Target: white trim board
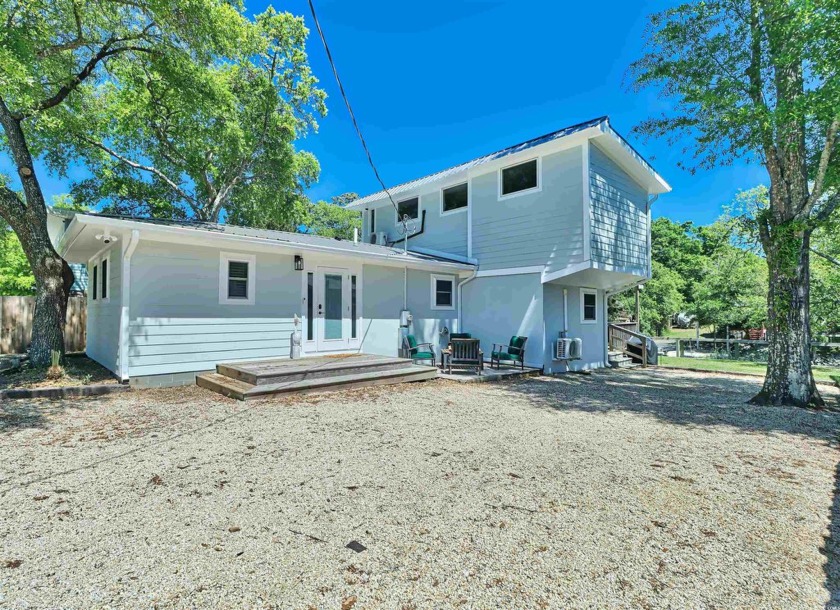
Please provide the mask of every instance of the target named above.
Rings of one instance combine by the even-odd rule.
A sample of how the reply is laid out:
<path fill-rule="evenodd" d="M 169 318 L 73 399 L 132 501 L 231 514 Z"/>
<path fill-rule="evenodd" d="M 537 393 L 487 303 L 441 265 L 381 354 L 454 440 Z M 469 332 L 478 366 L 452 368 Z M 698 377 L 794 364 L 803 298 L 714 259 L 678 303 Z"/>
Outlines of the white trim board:
<path fill-rule="evenodd" d="M 544 270 L 544 266 L 531 266 L 529 267 L 505 268 L 501 269 L 478 271 L 475 277 L 489 277 L 515 275 L 530 274 L 542 273 Z"/>

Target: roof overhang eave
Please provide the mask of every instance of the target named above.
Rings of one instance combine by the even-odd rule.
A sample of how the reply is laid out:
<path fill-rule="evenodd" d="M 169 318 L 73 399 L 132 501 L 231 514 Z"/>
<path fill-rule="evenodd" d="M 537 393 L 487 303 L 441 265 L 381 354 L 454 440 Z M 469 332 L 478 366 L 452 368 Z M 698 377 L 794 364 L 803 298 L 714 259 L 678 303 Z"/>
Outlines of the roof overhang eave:
<path fill-rule="evenodd" d="M 385 254 L 363 251 L 355 252 L 351 250 L 296 242 L 286 242 L 265 238 L 224 233 L 217 233 L 186 227 L 159 225 L 129 220 L 77 214 L 73 219 L 59 241 L 57 252 L 63 256 L 68 253 L 85 227 L 106 227 L 115 231 L 139 230 L 143 239 L 160 241 L 159 237 L 171 237 L 175 235 L 195 237 L 246 247 L 254 245 L 295 252 L 316 252 L 358 258 L 390 265 L 408 266 L 414 268 L 436 270 L 472 271 L 475 267 L 471 264 L 443 261 L 418 259 L 400 254 Z"/>

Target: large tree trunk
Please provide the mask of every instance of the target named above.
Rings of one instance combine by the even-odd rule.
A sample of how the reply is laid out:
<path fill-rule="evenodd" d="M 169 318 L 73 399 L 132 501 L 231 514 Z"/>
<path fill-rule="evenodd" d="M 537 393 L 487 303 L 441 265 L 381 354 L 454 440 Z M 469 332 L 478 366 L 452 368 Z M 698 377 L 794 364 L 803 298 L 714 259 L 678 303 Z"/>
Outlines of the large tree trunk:
<path fill-rule="evenodd" d="M 32 340 L 29 350 L 30 361 L 37 366 L 46 366 L 50 364 L 53 350 L 59 352 L 63 361 L 65 351 L 64 340 L 64 330 L 69 290 L 73 282 L 72 271 L 67 264 L 56 252 L 50 240 L 44 223 L 15 229 L 30 263 L 35 278 L 36 296 L 33 323 Z"/>
<path fill-rule="evenodd" d="M 52 351 L 60 352 L 62 361 L 64 356 L 64 329 L 68 295 L 73 281 L 72 272 L 67 264 L 55 251 L 48 234 L 46 205 L 40 185 L 35 173 L 33 160 L 21 126 L 21 121 L 10 113 L 4 102 L 0 98 L 0 119 L 22 184 L 25 204 L 18 194 L 4 185 L 0 185 L 0 216 L 12 227 L 19 239 L 32 269 L 36 284 L 36 304 L 33 320 L 32 341 L 29 352 L 31 362 L 37 366 L 50 365 Z"/>
<path fill-rule="evenodd" d="M 804 407 L 823 407 L 824 403 L 817 389 L 812 373 L 810 347 L 811 343 L 809 274 L 810 250 L 810 231 L 793 223 L 788 223 L 762 232 L 762 239 L 769 269 L 768 317 L 769 357 L 767 373 L 762 390 L 750 401 L 755 404 L 770 405 L 788 405 Z"/>

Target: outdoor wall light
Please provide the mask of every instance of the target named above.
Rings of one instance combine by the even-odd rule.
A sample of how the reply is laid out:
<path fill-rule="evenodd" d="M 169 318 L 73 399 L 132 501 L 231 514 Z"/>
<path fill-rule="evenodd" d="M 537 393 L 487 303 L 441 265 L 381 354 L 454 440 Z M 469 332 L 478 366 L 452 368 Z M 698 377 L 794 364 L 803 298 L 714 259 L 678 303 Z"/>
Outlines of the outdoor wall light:
<path fill-rule="evenodd" d="M 294 269 L 297 271 L 302 271 L 304 268 L 304 263 L 303 259 L 301 255 L 295 255 L 294 260 Z"/>

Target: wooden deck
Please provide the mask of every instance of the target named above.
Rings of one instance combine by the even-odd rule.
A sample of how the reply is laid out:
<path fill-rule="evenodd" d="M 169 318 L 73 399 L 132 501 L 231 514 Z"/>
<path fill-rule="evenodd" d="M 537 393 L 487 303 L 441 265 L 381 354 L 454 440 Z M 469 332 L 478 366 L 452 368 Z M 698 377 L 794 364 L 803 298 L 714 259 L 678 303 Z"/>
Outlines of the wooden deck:
<path fill-rule="evenodd" d="M 215 373 L 199 374 L 196 379 L 197 385 L 240 400 L 275 394 L 321 392 L 426 380 L 438 377 L 437 368 L 414 364 L 407 359 L 361 354 L 347 355 L 230 363 L 219 363 Z"/>

